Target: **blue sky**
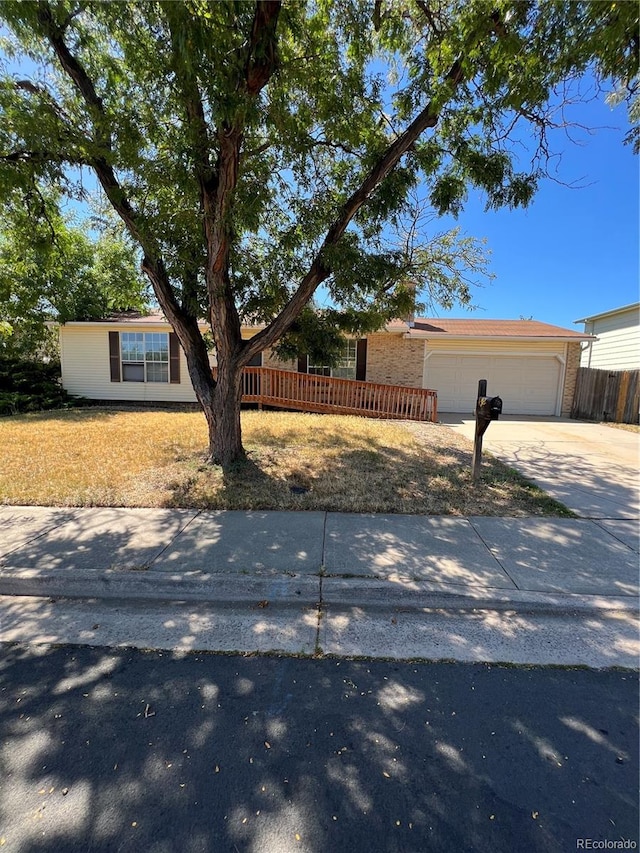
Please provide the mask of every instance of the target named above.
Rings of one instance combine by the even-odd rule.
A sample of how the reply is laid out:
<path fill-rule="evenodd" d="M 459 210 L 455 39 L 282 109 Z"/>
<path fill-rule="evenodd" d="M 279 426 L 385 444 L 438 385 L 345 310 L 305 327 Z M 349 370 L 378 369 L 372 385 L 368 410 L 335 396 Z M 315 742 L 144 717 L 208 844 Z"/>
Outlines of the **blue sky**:
<path fill-rule="evenodd" d="M 457 222 L 465 232 L 476 237 L 486 237 L 492 254 L 490 267 L 496 278 L 484 287 L 474 290 L 474 303 L 479 307 L 471 312 L 459 307 L 449 311 L 440 310 L 436 315 L 496 319 L 518 319 L 521 315 L 568 328 L 583 329 L 572 324 L 576 319 L 636 302 L 639 298 L 639 185 L 638 158 L 622 140 L 629 127 L 624 104 L 613 110 L 605 102 L 603 96 L 574 108 L 574 119 L 597 130 L 591 135 L 581 131 L 571 132 L 580 144 L 573 143 L 563 131 L 555 133 L 554 150 L 562 155 L 557 171 L 558 178 L 568 184 L 578 183 L 581 188 L 572 188 L 545 180 L 528 209 L 485 212 L 482 200 L 473 195 Z"/>

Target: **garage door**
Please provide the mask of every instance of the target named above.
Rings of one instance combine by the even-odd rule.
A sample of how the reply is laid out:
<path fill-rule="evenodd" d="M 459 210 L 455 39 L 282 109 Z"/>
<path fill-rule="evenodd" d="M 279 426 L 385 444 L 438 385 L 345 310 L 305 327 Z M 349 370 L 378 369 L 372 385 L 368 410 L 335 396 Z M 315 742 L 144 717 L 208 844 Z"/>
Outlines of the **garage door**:
<path fill-rule="evenodd" d="M 504 414 L 555 415 L 561 364 L 555 357 L 481 356 L 464 356 L 433 354 L 426 362 L 425 386 L 438 391 L 438 410 L 444 412 L 473 413 L 479 379 L 487 379 L 489 396 L 502 396 Z"/>

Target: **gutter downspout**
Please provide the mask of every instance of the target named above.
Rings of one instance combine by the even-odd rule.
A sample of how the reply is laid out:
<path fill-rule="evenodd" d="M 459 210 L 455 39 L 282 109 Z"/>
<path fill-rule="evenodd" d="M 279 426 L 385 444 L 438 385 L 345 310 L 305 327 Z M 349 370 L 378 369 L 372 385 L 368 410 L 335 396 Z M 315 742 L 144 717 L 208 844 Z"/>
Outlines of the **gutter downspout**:
<path fill-rule="evenodd" d="M 562 415 L 562 407 L 565 390 L 566 377 L 568 358 L 568 343 L 565 343 L 563 356 L 556 355 L 556 358 L 560 361 L 561 366 L 557 397 L 555 416 L 560 418 Z"/>

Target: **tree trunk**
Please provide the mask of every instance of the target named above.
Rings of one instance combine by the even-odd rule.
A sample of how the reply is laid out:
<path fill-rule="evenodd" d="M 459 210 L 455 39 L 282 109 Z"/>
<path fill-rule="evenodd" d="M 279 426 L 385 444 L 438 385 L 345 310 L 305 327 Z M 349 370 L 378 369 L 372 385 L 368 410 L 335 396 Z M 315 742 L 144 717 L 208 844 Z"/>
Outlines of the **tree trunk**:
<path fill-rule="evenodd" d="M 198 401 L 207 420 L 209 439 L 209 459 L 212 463 L 219 464 L 226 470 L 235 463 L 245 458 L 241 437 L 240 413 L 242 392 L 242 369 L 239 365 L 236 352 L 225 358 L 219 351 L 216 381 L 214 381 L 206 347 L 195 320 L 177 314 L 169 303 L 163 304 L 160 298 L 161 304 L 170 320 L 184 350 L 190 379 Z"/>
<path fill-rule="evenodd" d="M 209 454 L 211 462 L 218 464 L 226 471 L 234 464 L 246 458 L 244 449 L 242 445 L 241 426 L 242 368 L 233 363 L 218 364 L 216 385 L 209 412 L 205 411 L 209 428 Z"/>
<path fill-rule="evenodd" d="M 235 463 L 246 458 L 242 444 L 240 415 L 242 391 L 242 369 L 235 359 L 219 359 L 214 383 L 206 349 L 195 345 L 193 341 L 187 339 L 187 347 L 184 347 L 191 381 L 207 422 L 209 439 L 209 461 L 227 470 Z"/>

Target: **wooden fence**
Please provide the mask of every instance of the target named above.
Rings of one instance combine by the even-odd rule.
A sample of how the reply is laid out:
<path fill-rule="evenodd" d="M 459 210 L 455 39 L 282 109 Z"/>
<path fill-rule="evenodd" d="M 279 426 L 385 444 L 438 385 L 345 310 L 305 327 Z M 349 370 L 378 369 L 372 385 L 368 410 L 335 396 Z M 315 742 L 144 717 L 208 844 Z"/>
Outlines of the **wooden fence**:
<path fill-rule="evenodd" d="M 437 393 L 432 390 L 336 378 L 261 367 L 248 367 L 243 370 L 243 402 L 250 402 L 283 408 L 322 413 L 353 414 L 368 417 L 402 419 L 437 422 Z"/>
<path fill-rule="evenodd" d="M 571 414 L 571 418 L 576 418 L 634 424 L 639 423 L 640 391 L 640 371 L 611 371 L 599 369 L 579 367 Z"/>

